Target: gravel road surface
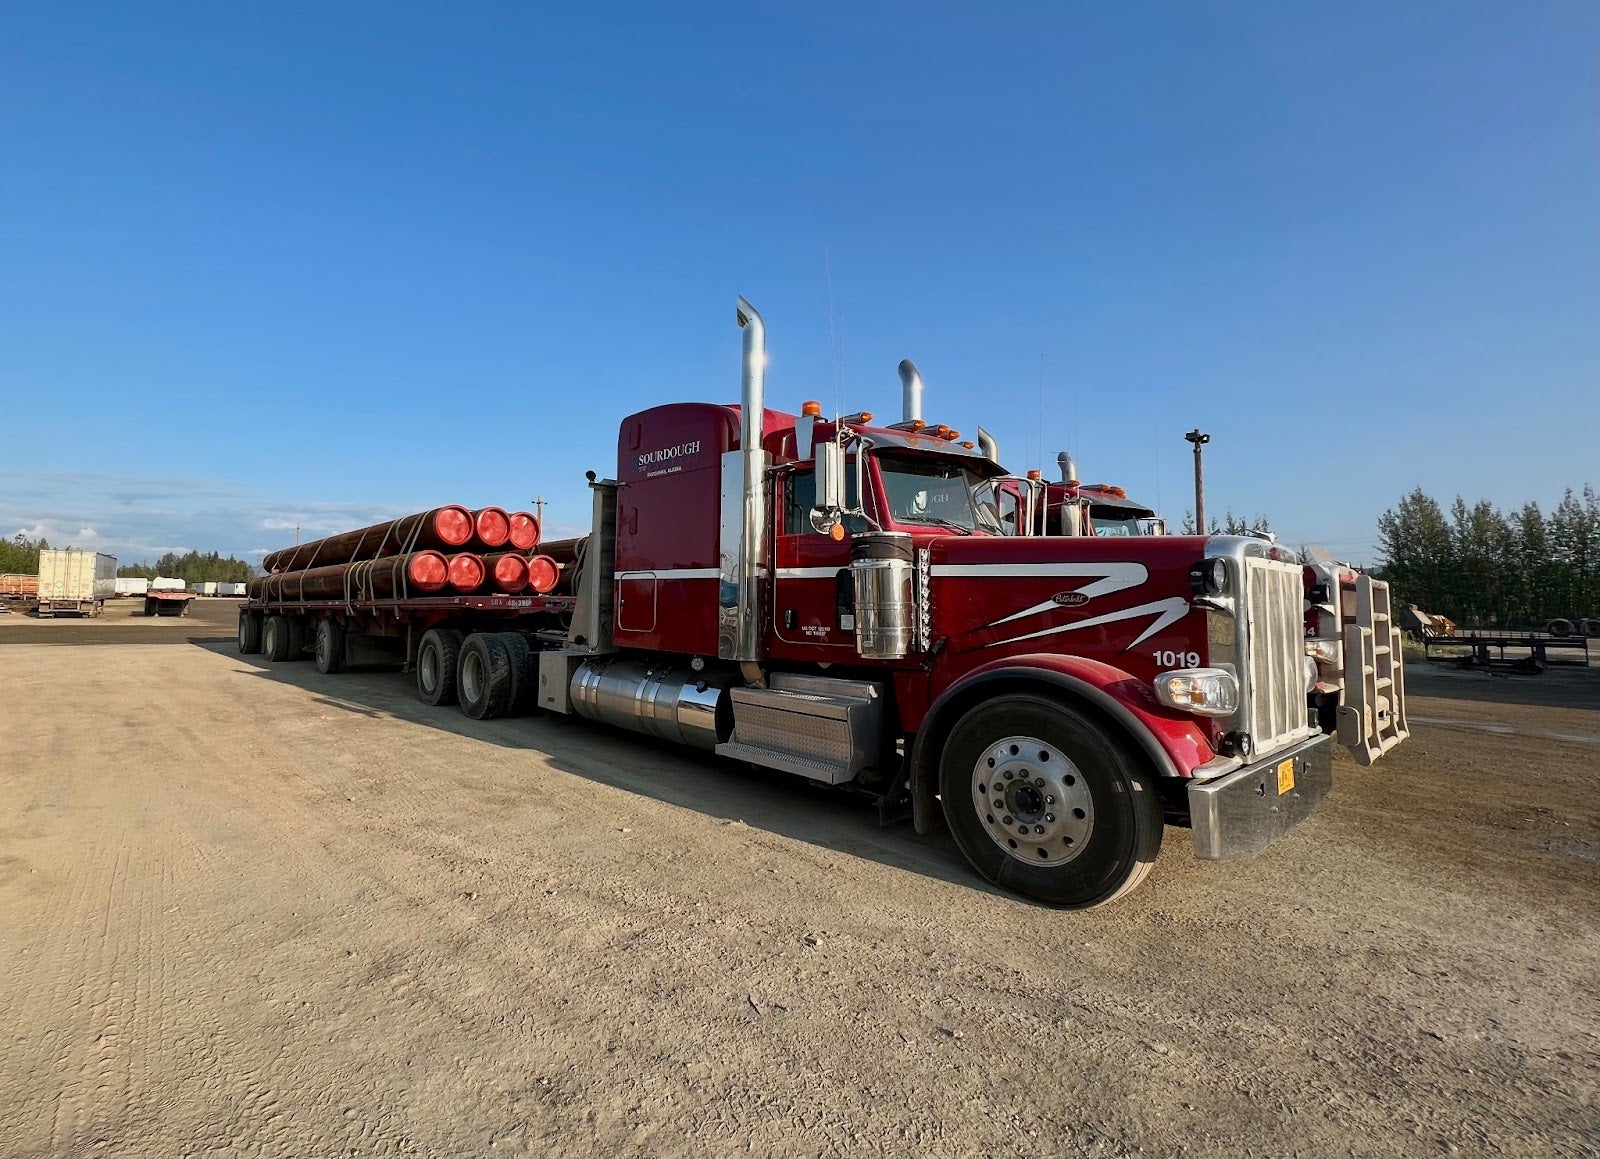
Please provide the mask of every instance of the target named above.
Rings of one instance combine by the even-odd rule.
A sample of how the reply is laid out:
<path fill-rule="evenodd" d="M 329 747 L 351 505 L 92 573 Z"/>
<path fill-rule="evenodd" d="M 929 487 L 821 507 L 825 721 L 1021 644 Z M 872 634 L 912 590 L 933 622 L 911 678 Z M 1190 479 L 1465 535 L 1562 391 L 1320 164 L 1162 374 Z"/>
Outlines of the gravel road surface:
<path fill-rule="evenodd" d="M 191 618 L 40 622 L 0 618 L 0 1155 L 463 1154 L 1594 1155 L 1600 1110 L 1596 904 L 1600 873 L 1600 669 L 1512 679 L 1465 672 L 1413 675 L 1414 738 L 1372 772 L 1340 759 L 1334 796 L 1292 837 L 1249 863 L 1198 863 L 1176 829 L 1144 889 L 1107 909 L 1071 915 L 996 892 L 970 873 L 949 841 L 876 826 L 871 810 L 791 781 L 559 719 L 477 722 L 417 703 L 406 677 L 387 671 L 320 677 L 309 663 L 273 665 L 233 654 L 231 601 L 199 601 Z"/>

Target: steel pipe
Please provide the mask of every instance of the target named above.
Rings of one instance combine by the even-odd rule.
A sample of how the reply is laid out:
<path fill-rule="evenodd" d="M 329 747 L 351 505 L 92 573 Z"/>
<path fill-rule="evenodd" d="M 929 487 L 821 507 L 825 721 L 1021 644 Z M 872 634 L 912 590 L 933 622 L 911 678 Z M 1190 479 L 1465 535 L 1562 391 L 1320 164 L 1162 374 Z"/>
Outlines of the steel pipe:
<path fill-rule="evenodd" d="M 512 547 L 519 551 L 527 552 L 538 546 L 541 530 L 540 522 L 536 516 L 526 511 L 519 511 L 509 515 L 509 540 Z"/>
<path fill-rule="evenodd" d="M 563 572 L 561 565 L 547 555 L 535 555 L 527 560 L 528 586 L 541 595 L 554 591 L 561 581 Z"/>
<path fill-rule="evenodd" d="M 447 570 L 448 581 L 451 587 L 461 592 L 472 592 L 483 586 L 487 574 L 487 570 L 483 558 L 471 552 L 463 552 L 451 556 L 448 561 Z"/>
<path fill-rule="evenodd" d="M 510 594 L 521 592 L 528 587 L 529 581 L 528 557 L 518 552 L 505 552 L 483 556 L 483 563 L 487 567 L 494 586 L 497 590 Z"/>
<path fill-rule="evenodd" d="M 439 550 L 460 547 L 472 538 L 474 527 L 471 513 L 464 507 L 452 504 L 268 553 L 262 560 L 262 569 L 269 573 L 292 572 L 383 556 L 395 556 L 419 550 Z"/>
<path fill-rule="evenodd" d="M 492 506 L 479 509 L 473 513 L 474 530 L 481 546 L 491 549 L 502 548 L 510 539 L 510 518 L 504 509 Z"/>
<path fill-rule="evenodd" d="M 343 563 L 257 577 L 249 582 L 250 599 L 288 602 L 333 599 L 363 600 L 397 598 L 435 593 L 444 587 L 448 578 L 448 561 L 439 551 L 426 550 L 402 555 Z"/>

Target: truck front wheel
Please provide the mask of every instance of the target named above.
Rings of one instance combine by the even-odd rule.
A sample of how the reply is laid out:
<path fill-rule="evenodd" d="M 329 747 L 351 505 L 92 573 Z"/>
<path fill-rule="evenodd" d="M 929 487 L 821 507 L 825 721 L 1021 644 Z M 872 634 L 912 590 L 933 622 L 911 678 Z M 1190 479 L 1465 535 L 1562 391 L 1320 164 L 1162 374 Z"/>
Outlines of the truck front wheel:
<path fill-rule="evenodd" d="M 1094 719 L 1042 696 L 1011 693 L 976 705 L 957 722 L 945 743 L 940 766 L 941 800 L 951 830 L 965 856 L 987 880 L 1045 903 L 1066 908 L 1086 908 L 1110 902 L 1135 888 L 1152 868 L 1162 841 L 1162 806 L 1152 778 Z"/>

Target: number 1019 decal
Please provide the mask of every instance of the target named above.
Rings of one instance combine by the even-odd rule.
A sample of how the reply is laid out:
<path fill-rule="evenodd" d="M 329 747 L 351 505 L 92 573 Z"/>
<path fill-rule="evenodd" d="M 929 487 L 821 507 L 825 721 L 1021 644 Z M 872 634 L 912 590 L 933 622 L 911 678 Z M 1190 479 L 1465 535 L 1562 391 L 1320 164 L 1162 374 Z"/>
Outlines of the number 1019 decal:
<path fill-rule="evenodd" d="M 1198 652 L 1191 651 L 1187 652 L 1166 650 L 1152 652 L 1153 657 L 1157 665 L 1164 668 L 1200 667 L 1200 656 Z"/>

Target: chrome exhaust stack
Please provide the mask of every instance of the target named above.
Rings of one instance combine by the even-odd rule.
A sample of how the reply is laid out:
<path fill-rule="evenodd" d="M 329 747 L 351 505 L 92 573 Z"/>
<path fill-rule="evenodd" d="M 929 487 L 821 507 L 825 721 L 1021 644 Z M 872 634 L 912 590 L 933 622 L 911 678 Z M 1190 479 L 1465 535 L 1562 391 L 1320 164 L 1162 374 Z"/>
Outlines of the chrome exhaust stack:
<path fill-rule="evenodd" d="M 977 444 L 980 451 L 984 456 L 996 463 L 1000 462 L 998 443 L 992 434 L 980 426 L 977 430 Z"/>
<path fill-rule="evenodd" d="M 759 572 L 766 531 L 766 473 L 769 459 L 763 447 L 764 421 L 765 325 L 760 313 L 742 296 L 737 299 L 736 319 L 743 332 L 740 432 L 740 450 L 723 455 L 722 519 L 719 568 L 721 583 L 718 616 L 719 657 L 740 662 L 747 680 L 760 677 L 753 665 L 761 659 L 761 636 Z"/>
<path fill-rule="evenodd" d="M 1068 451 L 1060 451 L 1057 457 L 1057 461 L 1061 476 L 1060 481 L 1064 483 L 1075 483 L 1079 482 L 1076 463 Z"/>
<path fill-rule="evenodd" d="M 900 362 L 898 369 L 903 391 L 903 407 L 902 422 L 909 422 L 922 419 L 922 400 L 924 385 L 922 378 L 913 360 L 905 359 Z"/>

